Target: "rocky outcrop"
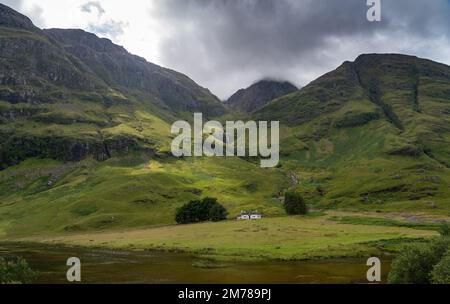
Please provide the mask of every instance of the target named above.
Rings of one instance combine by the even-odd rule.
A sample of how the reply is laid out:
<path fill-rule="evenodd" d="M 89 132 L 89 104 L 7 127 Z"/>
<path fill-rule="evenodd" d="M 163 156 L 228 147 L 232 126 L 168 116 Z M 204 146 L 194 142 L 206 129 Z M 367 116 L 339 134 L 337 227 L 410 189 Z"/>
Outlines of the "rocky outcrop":
<path fill-rule="evenodd" d="M 83 138 L 78 139 L 66 137 L 52 136 L 45 137 L 33 136 L 29 134 L 19 135 L 15 134 L 1 133 L 0 147 L 0 169 L 16 164 L 25 159 L 34 157 L 49 158 L 64 161 L 79 161 L 89 156 L 91 156 L 100 161 L 106 160 L 112 157 L 128 153 L 132 151 L 138 151 L 145 152 L 152 156 L 153 150 L 144 146 L 142 142 L 132 137 L 120 136 L 105 139 L 99 138 Z"/>

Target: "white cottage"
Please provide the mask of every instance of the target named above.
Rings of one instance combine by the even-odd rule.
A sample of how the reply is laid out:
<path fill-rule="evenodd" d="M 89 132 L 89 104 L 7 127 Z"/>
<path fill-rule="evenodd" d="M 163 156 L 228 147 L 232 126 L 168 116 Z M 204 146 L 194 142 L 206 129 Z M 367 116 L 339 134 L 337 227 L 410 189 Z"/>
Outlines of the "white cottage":
<path fill-rule="evenodd" d="M 257 211 L 241 211 L 240 217 L 239 215 L 237 218 L 237 220 L 258 220 L 262 219 L 262 214 L 261 214 Z"/>

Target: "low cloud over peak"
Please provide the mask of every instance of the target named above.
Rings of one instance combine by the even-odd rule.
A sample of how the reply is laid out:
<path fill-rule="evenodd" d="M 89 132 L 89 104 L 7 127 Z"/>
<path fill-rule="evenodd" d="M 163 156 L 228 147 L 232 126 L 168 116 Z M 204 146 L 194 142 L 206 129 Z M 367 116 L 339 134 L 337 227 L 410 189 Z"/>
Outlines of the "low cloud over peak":
<path fill-rule="evenodd" d="M 163 0 L 152 10 L 151 17 L 157 19 L 170 33 L 161 42 L 161 61 L 165 64 L 189 74 L 223 98 L 242 86 L 253 83 L 255 79 L 270 77 L 287 79 L 300 86 L 304 85 L 326 71 L 334 68 L 345 60 L 352 60 L 361 53 L 386 52 L 399 52 L 410 53 L 433 58 L 441 61 L 450 59 L 444 50 L 449 48 L 449 3 L 444 0 L 423 1 L 415 0 L 382 0 L 382 22 L 371 23 L 366 20 L 367 5 L 365 0 L 303 0 L 247 0 L 241 1 L 227 0 L 219 1 L 197 0 Z M 429 43 L 436 46 L 435 51 L 429 50 Z"/>

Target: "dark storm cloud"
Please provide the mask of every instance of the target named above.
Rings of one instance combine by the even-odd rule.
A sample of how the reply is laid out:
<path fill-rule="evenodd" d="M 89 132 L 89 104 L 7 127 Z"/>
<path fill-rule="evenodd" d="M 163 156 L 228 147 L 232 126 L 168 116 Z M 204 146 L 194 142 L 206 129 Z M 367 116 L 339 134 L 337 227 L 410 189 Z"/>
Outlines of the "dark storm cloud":
<path fill-rule="evenodd" d="M 448 39 L 450 23 L 448 0 L 382 0 L 382 23 L 369 23 L 366 18 L 367 7 L 366 0 L 170 0 L 159 0 L 150 15 L 161 23 L 168 32 L 160 45 L 163 64 L 187 73 L 202 84 L 207 86 L 222 97 L 232 94 L 235 90 L 261 78 L 267 77 L 288 79 L 299 85 L 303 85 L 322 73 L 334 68 L 344 60 L 352 60 L 359 54 L 365 52 L 408 51 L 417 52 L 421 55 L 430 55 L 430 50 L 421 52 L 416 42 L 426 39 Z"/>

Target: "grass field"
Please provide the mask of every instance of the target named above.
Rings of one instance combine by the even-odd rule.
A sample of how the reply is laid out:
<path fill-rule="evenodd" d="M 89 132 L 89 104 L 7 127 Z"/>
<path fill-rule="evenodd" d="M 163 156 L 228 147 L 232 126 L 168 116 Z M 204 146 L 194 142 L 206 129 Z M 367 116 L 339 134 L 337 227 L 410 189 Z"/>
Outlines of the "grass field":
<path fill-rule="evenodd" d="M 151 250 L 178 251 L 196 254 L 221 259 L 281 259 L 286 260 L 365 256 L 369 254 L 380 253 L 380 248 L 376 246 L 390 240 L 395 244 L 399 243 L 403 240 L 430 237 L 438 233 L 431 231 L 410 229 L 412 228 L 382 226 L 341 224 L 328 219 L 329 215 L 318 215 L 304 217 L 289 217 L 267 218 L 260 221 L 229 221 L 217 223 L 206 223 L 190 225 L 181 225 L 98 233 L 86 233 L 48 237 L 43 236 L 22 239 L 21 241 L 32 242 L 62 244 L 66 245 L 134 250 Z"/>

